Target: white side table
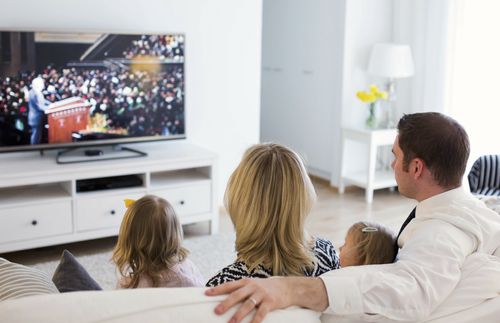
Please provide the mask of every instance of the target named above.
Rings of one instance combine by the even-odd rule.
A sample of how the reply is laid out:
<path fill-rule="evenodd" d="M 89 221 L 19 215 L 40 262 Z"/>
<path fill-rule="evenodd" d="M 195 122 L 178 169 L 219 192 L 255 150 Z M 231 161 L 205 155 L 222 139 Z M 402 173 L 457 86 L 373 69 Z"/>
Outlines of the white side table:
<path fill-rule="evenodd" d="M 377 129 L 377 130 L 349 128 L 343 128 L 342 133 L 342 152 L 340 172 L 339 193 L 343 195 L 345 188 L 345 184 L 348 183 L 360 187 L 365 188 L 366 192 L 365 195 L 367 204 L 373 202 L 373 191 L 376 189 L 388 188 L 397 186 L 392 170 L 385 170 L 377 171 L 376 168 L 377 153 L 378 147 L 391 145 L 392 146 L 397 135 L 397 129 Z M 368 157 L 366 169 L 362 171 L 354 172 L 350 173 L 346 171 L 346 165 L 353 156 L 346 156 L 347 144 L 354 141 L 366 144 L 368 151 Z"/>

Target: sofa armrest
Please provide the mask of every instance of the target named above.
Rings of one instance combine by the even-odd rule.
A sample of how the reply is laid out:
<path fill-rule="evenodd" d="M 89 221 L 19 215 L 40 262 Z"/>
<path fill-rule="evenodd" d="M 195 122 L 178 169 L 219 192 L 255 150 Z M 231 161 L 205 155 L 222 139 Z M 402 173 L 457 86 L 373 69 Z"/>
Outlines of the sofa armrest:
<path fill-rule="evenodd" d="M 228 322 L 234 310 L 220 317 L 214 314 L 215 305 L 225 297 L 209 297 L 204 295 L 205 288 L 152 288 L 148 289 L 135 289 L 108 291 L 88 291 L 49 295 L 41 295 L 6 301 L 0 303 L 0 322 L 74 322 L 78 323 L 102 321 L 109 322 Z M 284 310 L 274 311 L 267 316 L 265 322 L 295 322 L 316 323 L 320 322 L 320 313 L 300 308 L 290 308 Z"/>

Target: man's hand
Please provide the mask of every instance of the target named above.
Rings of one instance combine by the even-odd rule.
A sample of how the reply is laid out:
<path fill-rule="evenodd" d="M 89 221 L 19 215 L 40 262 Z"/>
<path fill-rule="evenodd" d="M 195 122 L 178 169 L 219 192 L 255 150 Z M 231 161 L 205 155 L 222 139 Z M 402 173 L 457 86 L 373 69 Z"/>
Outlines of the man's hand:
<path fill-rule="evenodd" d="M 206 295 L 211 296 L 229 294 L 227 298 L 218 305 L 215 309 L 216 314 L 224 314 L 227 310 L 240 303 L 241 305 L 232 317 L 230 322 L 235 323 L 239 322 L 255 308 L 256 312 L 251 323 L 260 323 L 270 311 L 296 305 L 319 311 L 325 310 L 328 306 L 328 300 L 325 288 L 322 281 L 318 278 L 290 277 L 272 277 L 265 279 L 244 279 L 224 284 L 207 290 Z"/>

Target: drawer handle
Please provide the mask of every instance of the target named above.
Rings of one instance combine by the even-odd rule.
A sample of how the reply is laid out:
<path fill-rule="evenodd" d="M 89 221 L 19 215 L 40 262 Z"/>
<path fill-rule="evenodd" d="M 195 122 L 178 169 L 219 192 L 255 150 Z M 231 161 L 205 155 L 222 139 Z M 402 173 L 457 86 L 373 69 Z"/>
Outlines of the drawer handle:
<path fill-rule="evenodd" d="M 182 199 L 180 202 L 180 205 L 184 205 L 185 203 L 184 199 L 183 201 Z"/>
<path fill-rule="evenodd" d="M 38 224 L 37 220 L 32 220 L 31 224 L 34 226 L 36 226 Z"/>
<path fill-rule="evenodd" d="M 116 213 L 116 211 L 115 210 L 111 210 L 110 213 L 111 215 L 115 215 Z"/>

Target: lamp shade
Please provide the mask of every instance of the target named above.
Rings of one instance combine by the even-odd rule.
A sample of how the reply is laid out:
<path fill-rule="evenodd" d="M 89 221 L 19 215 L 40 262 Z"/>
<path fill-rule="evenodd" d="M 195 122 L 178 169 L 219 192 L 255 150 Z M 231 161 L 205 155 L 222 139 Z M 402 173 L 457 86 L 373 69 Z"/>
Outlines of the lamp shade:
<path fill-rule="evenodd" d="M 368 68 L 368 72 L 373 75 L 391 78 L 402 78 L 412 76 L 414 72 L 414 66 L 410 47 L 408 45 L 387 43 L 381 44 L 375 44 L 372 50 Z"/>

